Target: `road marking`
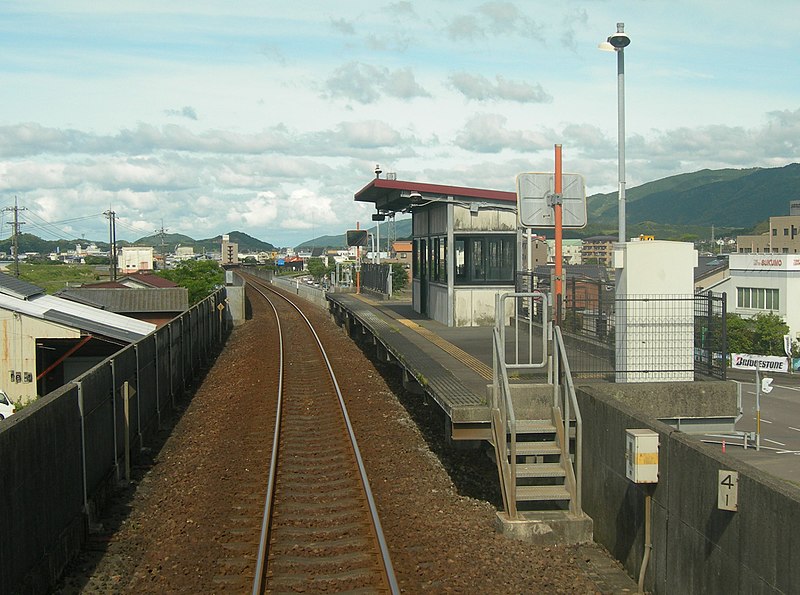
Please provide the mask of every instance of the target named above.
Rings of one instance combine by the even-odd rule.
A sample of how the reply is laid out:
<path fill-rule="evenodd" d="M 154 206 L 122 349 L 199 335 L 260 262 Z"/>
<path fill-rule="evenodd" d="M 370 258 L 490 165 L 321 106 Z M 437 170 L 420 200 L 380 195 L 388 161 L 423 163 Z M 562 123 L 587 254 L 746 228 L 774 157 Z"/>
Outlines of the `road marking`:
<path fill-rule="evenodd" d="M 761 422 L 764 423 L 771 424 L 774 422 L 764 419 L 765 418 L 761 418 Z M 757 420 L 756 416 L 755 418 L 754 416 L 753 420 Z"/>
<path fill-rule="evenodd" d="M 800 388 L 798 387 L 787 386 L 781 385 L 773 385 L 775 386 L 784 389 L 796 391 L 800 392 Z"/>
<path fill-rule="evenodd" d="M 800 432 L 800 428 L 796 428 L 796 427 L 789 426 L 789 429 Z"/>
<path fill-rule="evenodd" d="M 800 455 L 800 451 L 792 450 L 778 450 L 777 449 L 776 454 L 789 454 Z"/>
<path fill-rule="evenodd" d="M 768 439 L 765 438 L 764 441 L 779 445 L 784 447 L 786 446 L 785 444 L 774 440 Z"/>

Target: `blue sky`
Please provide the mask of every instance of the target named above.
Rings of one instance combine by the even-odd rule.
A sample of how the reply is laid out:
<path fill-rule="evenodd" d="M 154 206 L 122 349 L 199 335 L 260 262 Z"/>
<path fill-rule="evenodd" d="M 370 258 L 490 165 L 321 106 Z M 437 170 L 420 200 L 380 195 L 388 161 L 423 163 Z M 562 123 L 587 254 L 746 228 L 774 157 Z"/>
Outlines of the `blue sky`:
<path fill-rule="evenodd" d="M 128 1 L 30 0 L 0 2 L 0 206 L 24 205 L 22 230 L 48 239 L 82 237 L 103 241 L 108 235 L 104 210 L 117 212 L 117 238 L 132 240 L 162 227 L 200 239 L 237 229 L 279 246 L 293 246 L 315 236 L 336 233 L 370 221 L 371 209 L 353 201 L 353 194 L 372 178 L 375 164 L 403 179 L 513 191 L 516 173 L 553 169 L 553 144 L 562 144 L 565 170 L 585 176 L 588 195 L 617 188 L 617 97 L 616 56 L 596 48 L 622 21 L 633 42 L 625 52 L 627 187 L 700 168 L 777 167 L 800 160 L 800 77 L 798 73 L 800 2 L 771 0 L 768 5 L 741 1 L 476 1 L 464 0 L 388 1 Z M 10 212 L 4 210 L 0 237 L 9 237 Z"/>

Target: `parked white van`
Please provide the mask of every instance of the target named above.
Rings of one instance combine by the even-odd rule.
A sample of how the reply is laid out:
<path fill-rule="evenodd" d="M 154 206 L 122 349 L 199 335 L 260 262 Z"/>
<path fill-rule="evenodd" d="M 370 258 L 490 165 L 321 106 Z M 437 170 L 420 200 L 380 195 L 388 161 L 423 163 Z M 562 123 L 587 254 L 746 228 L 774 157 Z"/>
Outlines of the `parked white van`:
<path fill-rule="evenodd" d="M 13 403 L 9 398 L 4 391 L 0 390 L 0 420 L 9 417 L 15 413 L 15 407 Z"/>

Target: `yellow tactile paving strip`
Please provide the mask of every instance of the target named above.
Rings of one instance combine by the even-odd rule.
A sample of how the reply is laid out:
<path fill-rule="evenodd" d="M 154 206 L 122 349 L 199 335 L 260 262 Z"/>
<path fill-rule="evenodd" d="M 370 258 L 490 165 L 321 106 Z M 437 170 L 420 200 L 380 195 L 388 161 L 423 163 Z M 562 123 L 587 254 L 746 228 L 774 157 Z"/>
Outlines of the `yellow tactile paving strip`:
<path fill-rule="evenodd" d="M 415 331 L 419 335 L 460 361 L 488 381 L 492 381 L 493 377 L 493 369 L 470 354 L 466 352 L 422 326 L 408 319 L 398 317 L 395 313 L 390 310 L 384 310 L 384 312 L 408 328 Z M 376 307 L 380 306 L 381 302 L 373 300 L 361 294 L 354 294 L 354 296 L 364 302 Z"/>

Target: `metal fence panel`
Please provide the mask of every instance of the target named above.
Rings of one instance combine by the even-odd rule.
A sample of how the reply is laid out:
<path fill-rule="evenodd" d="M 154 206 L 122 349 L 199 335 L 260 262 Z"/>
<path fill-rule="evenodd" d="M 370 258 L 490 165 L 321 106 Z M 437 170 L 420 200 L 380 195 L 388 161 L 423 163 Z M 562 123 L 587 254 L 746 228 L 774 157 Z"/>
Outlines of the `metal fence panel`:
<path fill-rule="evenodd" d="M 625 380 L 627 375 L 657 381 L 676 375 L 703 376 L 720 379 L 726 378 L 727 341 L 726 320 L 726 295 L 709 292 L 690 295 L 615 297 L 613 284 L 603 280 L 570 277 L 567 273 L 563 283 L 560 323 L 573 376 L 584 379 Z M 552 280 L 549 274 L 525 272 L 517 275 L 516 291 L 550 291 Z M 635 325 L 625 325 L 626 335 L 617 337 L 617 320 L 636 320 Z M 691 342 L 692 352 L 687 346 Z"/>

